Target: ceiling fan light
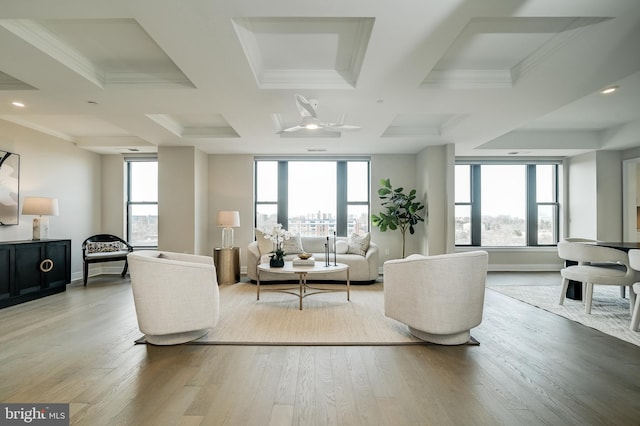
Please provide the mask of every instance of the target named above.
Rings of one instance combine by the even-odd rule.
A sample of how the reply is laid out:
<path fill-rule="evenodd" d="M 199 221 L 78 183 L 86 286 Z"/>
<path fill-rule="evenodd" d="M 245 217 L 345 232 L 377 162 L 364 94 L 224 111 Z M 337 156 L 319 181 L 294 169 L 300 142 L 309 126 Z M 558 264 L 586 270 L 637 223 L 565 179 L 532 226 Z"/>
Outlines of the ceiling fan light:
<path fill-rule="evenodd" d="M 319 123 L 317 119 L 313 117 L 312 117 L 307 116 L 303 117 L 303 127 L 309 130 L 314 130 L 319 128 L 320 127 Z"/>
<path fill-rule="evenodd" d="M 609 94 L 614 92 L 617 91 L 618 87 L 619 86 L 610 86 L 600 91 L 601 94 Z"/>

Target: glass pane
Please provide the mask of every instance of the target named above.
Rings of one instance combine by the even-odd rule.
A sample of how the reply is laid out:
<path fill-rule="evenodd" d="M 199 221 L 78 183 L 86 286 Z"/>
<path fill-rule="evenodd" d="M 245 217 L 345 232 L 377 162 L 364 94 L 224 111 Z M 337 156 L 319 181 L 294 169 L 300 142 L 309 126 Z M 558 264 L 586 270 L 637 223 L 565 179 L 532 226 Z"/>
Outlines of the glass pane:
<path fill-rule="evenodd" d="M 538 245 L 550 245 L 556 243 L 556 239 L 554 234 L 556 217 L 556 208 L 552 205 L 542 205 L 538 207 Z"/>
<path fill-rule="evenodd" d="M 278 163 L 275 161 L 261 161 L 256 163 L 256 179 L 257 183 L 256 194 L 256 201 L 261 202 L 277 202 L 278 178 Z"/>
<path fill-rule="evenodd" d="M 288 230 L 306 236 L 324 236 L 332 234 L 336 229 L 336 208 L 337 198 L 336 187 L 337 183 L 336 176 L 336 163 L 315 161 L 299 162 L 289 162 L 288 175 Z"/>
<path fill-rule="evenodd" d="M 256 207 L 256 228 L 261 230 L 268 229 L 272 229 L 277 222 L 277 204 L 257 204 Z"/>
<path fill-rule="evenodd" d="M 367 202 L 369 198 L 368 163 L 366 162 L 347 162 L 347 200 L 350 202 Z"/>
<path fill-rule="evenodd" d="M 131 197 L 130 201 L 141 202 L 158 202 L 158 171 L 157 162 L 153 161 L 133 161 L 129 163 L 131 175 L 130 176 L 130 191 Z"/>
<path fill-rule="evenodd" d="M 455 165 L 455 203 L 467 203 L 471 202 L 471 186 L 470 173 L 471 165 Z"/>
<path fill-rule="evenodd" d="M 471 245 L 471 205 L 455 205 L 455 245 Z"/>
<path fill-rule="evenodd" d="M 369 231 L 369 210 L 368 206 L 364 205 L 349 205 L 347 208 L 347 235 L 354 233 L 361 235 Z"/>
<path fill-rule="evenodd" d="M 554 180 L 556 165 L 536 165 L 536 194 L 537 202 L 556 202 L 554 186 L 555 178 Z"/>
<path fill-rule="evenodd" d="M 129 220 L 129 225 L 128 242 L 137 247 L 156 247 L 158 243 L 158 208 L 156 203 L 152 205 L 130 205 Z"/>
<path fill-rule="evenodd" d="M 481 170 L 482 177 L 481 190 L 481 218 L 482 222 L 481 241 L 481 246 L 526 246 L 526 240 L 526 165 L 482 165 Z"/>

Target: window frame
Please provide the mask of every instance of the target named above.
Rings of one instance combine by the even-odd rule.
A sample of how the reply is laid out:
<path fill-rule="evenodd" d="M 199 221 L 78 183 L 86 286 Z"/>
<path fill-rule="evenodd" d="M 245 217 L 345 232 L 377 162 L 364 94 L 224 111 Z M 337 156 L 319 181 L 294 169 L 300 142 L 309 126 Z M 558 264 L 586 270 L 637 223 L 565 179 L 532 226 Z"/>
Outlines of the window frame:
<path fill-rule="evenodd" d="M 454 202 L 455 206 L 470 206 L 470 244 L 455 244 L 456 247 L 506 247 L 512 249 L 518 249 L 530 247 L 551 247 L 556 246 L 559 239 L 560 219 L 559 185 L 560 161 L 469 161 L 459 160 L 454 165 L 465 165 L 470 167 L 469 177 L 471 181 L 469 187 L 471 192 L 468 202 Z M 481 184 L 482 176 L 481 170 L 483 165 L 522 165 L 526 167 L 525 187 L 526 211 L 525 216 L 526 244 L 518 246 L 498 246 L 482 245 L 482 218 L 481 214 L 482 198 Z M 552 197 L 554 201 L 539 202 L 536 197 L 537 185 L 537 166 L 550 165 L 554 166 L 554 170 L 552 186 Z M 551 206 L 554 210 L 553 214 L 554 226 L 552 243 L 542 245 L 538 241 L 538 211 L 540 206 Z"/>
<path fill-rule="evenodd" d="M 257 212 L 260 205 L 277 205 L 277 223 L 282 223 L 284 228 L 289 229 L 288 192 L 289 173 L 288 168 L 289 162 L 336 162 L 336 220 L 334 228 L 337 236 L 347 236 L 348 230 L 348 212 L 350 206 L 367 206 L 367 230 L 371 229 L 370 217 L 371 213 L 371 163 L 370 158 L 335 158 L 319 157 L 311 159 L 307 158 L 285 158 L 255 157 L 254 162 L 254 227 L 258 226 Z M 277 200 L 258 200 L 258 162 L 277 161 Z M 365 162 L 367 166 L 367 200 L 348 201 L 348 162 Z"/>
<path fill-rule="evenodd" d="M 133 243 L 132 236 L 132 222 L 131 215 L 133 206 L 155 205 L 158 212 L 158 219 L 159 221 L 158 201 L 140 201 L 132 200 L 132 163 L 149 162 L 159 163 L 157 157 L 125 157 L 126 183 L 125 217 L 125 226 L 126 240 L 132 244 L 134 248 L 156 249 L 159 245 L 137 245 Z"/>

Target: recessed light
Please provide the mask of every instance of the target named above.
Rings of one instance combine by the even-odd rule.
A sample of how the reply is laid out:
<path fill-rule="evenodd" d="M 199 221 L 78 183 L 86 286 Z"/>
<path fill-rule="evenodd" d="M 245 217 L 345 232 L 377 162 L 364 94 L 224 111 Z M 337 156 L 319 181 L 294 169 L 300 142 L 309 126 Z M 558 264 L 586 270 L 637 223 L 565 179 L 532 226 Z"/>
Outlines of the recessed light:
<path fill-rule="evenodd" d="M 14 101 L 13 100 L 12 105 L 17 107 L 24 108 L 25 106 L 25 104 L 21 102 L 17 101 Z"/>
<path fill-rule="evenodd" d="M 600 93 L 603 94 L 609 94 L 614 92 L 617 91 L 618 87 L 619 86 L 612 86 L 601 90 Z"/>

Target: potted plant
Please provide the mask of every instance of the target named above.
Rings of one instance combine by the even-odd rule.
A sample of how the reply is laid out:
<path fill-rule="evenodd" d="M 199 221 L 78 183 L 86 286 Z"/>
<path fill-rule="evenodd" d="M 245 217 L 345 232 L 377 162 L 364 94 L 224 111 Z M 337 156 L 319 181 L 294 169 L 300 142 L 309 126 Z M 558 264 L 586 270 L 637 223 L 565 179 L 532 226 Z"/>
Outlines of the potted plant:
<path fill-rule="evenodd" d="M 270 258 L 270 267 L 284 267 L 284 257 L 286 254 L 282 247 L 283 242 L 291 238 L 291 233 L 284 229 L 283 230 L 282 224 L 278 223 L 270 230 L 264 230 L 264 238 L 269 240 L 273 243 L 274 247 L 272 254 Z"/>
<path fill-rule="evenodd" d="M 381 188 L 377 191 L 381 200 L 384 211 L 371 216 L 373 225 L 379 228 L 382 233 L 388 229 L 393 230 L 399 229 L 402 235 L 402 259 L 405 255 L 406 231 L 409 230 L 410 234 L 415 234 L 415 225 L 419 222 L 425 221 L 419 212 L 425 209 L 425 205 L 416 200 L 416 190 L 412 189 L 408 194 L 404 194 L 404 188 L 400 187 L 394 189 L 391 184 L 389 178 L 380 180 Z"/>

